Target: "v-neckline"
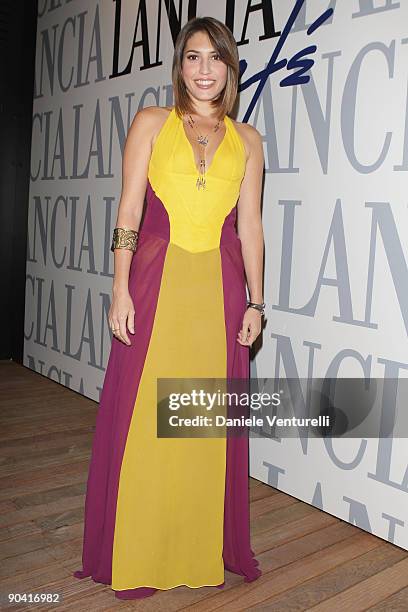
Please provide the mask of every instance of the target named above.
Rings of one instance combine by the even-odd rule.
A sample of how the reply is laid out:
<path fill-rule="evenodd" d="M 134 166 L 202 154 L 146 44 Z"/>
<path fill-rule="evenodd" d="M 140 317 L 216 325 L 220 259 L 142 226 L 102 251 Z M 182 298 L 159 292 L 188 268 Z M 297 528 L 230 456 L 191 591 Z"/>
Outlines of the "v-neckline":
<path fill-rule="evenodd" d="M 184 139 L 189 149 L 189 153 L 192 166 L 197 174 L 199 174 L 199 170 L 196 165 L 196 161 L 194 151 L 191 143 L 187 136 L 184 126 L 183 118 L 179 117 L 181 131 Z M 225 143 L 227 135 L 228 129 L 228 122 L 227 115 L 225 115 L 223 121 L 225 128 L 224 134 L 222 139 L 219 144 L 214 153 L 210 165 L 206 169 L 207 176 L 212 169 L 212 168 L 217 155 Z"/>

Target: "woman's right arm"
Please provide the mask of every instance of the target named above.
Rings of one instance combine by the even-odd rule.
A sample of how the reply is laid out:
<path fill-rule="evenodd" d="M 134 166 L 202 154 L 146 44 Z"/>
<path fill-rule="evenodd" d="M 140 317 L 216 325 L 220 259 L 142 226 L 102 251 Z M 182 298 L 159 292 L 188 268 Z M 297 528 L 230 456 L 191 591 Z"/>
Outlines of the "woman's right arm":
<path fill-rule="evenodd" d="M 122 188 L 115 227 L 124 227 L 138 231 L 143 211 L 143 207 L 147 183 L 147 176 L 152 147 L 152 140 L 157 128 L 157 107 L 148 107 L 137 112 L 129 129 L 122 159 Z M 131 344 L 127 334 L 127 327 L 133 335 L 134 331 L 134 306 L 128 288 L 129 274 L 133 251 L 117 247 L 114 251 L 114 273 L 112 293 L 112 301 L 108 316 L 111 329 L 116 329 L 115 336 L 127 345 Z"/>

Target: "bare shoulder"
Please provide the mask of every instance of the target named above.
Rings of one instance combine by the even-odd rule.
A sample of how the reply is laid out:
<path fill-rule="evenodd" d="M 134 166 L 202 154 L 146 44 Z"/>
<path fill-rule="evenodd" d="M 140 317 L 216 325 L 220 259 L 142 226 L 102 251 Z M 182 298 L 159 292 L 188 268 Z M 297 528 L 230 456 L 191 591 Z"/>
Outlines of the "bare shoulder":
<path fill-rule="evenodd" d="M 149 106 L 138 111 L 136 114 L 151 121 L 159 121 L 166 118 L 171 111 L 173 107 Z"/>
<path fill-rule="evenodd" d="M 139 142 L 141 138 L 151 141 L 150 142 L 152 146 L 161 128 L 173 107 L 148 106 L 139 110 L 135 115 L 129 130 L 129 135 L 137 135 Z"/>
<path fill-rule="evenodd" d="M 241 137 L 243 141 L 247 155 L 247 160 L 252 152 L 262 149 L 263 146 L 262 141 L 262 137 L 258 130 L 253 126 L 247 123 L 235 121 L 236 120 L 231 119 L 235 128 Z"/>

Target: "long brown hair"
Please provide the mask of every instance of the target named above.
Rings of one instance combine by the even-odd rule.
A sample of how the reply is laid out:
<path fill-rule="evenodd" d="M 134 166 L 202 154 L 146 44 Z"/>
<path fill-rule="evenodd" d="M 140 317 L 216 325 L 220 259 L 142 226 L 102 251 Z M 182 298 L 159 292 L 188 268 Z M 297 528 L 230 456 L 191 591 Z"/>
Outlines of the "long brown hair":
<path fill-rule="evenodd" d="M 194 109 L 190 96 L 186 88 L 182 72 L 182 63 L 185 46 L 190 36 L 197 32 L 202 31 L 206 32 L 210 40 L 223 62 L 227 65 L 227 78 L 225 86 L 215 100 L 211 101 L 211 105 L 216 109 L 216 114 L 219 119 L 232 112 L 238 92 L 239 70 L 239 55 L 235 40 L 229 28 L 220 21 L 215 18 L 208 16 L 206 17 L 196 17 L 189 20 L 179 32 L 175 45 L 172 68 L 172 78 L 176 113 L 179 117 L 183 113 L 193 113 Z"/>

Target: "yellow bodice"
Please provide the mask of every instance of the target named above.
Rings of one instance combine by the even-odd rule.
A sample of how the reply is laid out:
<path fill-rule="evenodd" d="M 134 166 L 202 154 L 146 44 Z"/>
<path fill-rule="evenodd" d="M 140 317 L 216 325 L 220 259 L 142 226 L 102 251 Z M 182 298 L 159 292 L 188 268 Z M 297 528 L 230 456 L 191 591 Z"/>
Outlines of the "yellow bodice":
<path fill-rule="evenodd" d="M 241 183 L 245 172 L 246 156 L 244 144 L 231 119 L 226 115 L 224 120 L 226 128 L 224 136 L 216 151 L 209 167 L 206 172 L 206 188 L 198 190 L 196 184 L 198 173 L 193 150 L 185 132 L 182 120 L 176 113 L 173 107 L 163 125 L 154 144 L 148 168 L 148 179 L 155 194 L 160 199 L 168 214 L 170 227 L 170 243 L 176 244 L 182 248 L 191 252 L 201 252 L 219 247 L 222 227 L 226 217 L 237 203 Z"/>

